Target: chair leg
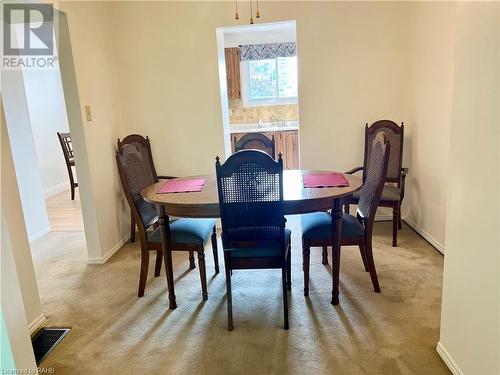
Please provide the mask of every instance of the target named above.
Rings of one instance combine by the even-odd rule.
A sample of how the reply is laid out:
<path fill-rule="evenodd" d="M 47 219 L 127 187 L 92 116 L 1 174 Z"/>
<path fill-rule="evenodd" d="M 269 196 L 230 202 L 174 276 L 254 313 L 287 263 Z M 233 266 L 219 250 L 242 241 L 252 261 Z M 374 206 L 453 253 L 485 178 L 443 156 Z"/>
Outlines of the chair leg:
<path fill-rule="evenodd" d="M 191 249 L 189 252 L 189 264 L 190 262 L 189 269 L 191 269 L 191 270 L 195 268 L 196 268 L 194 257 L 194 253 Z"/>
<path fill-rule="evenodd" d="M 71 193 L 71 200 L 74 200 L 75 198 L 75 185 L 72 168 L 68 163 L 67 166 L 69 176 Z"/>
<path fill-rule="evenodd" d="M 231 282 L 231 271 L 228 266 L 229 262 L 229 261 L 226 256 L 225 260 L 226 268 L 225 266 L 226 280 L 226 289 L 227 303 L 228 325 L 228 330 L 231 331 L 233 330 L 233 324 L 232 303 Z"/>
<path fill-rule="evenodd" d="M 322 264 L 324 265 L 328 265 L 328 250 L 327 246 L 322 246 Z"/>
<path fill-rule="evenodd" d="M 332 305 L 338 305 L 339 301 L 339 287 L 340 265 L 340 260 L 341 246 L 332 246 L 332 258 L 333 278 L 332 301 Z"/>
<path fill-rule="evenodd" d="M 215 266 L 215 273 L 218 274 L 219 274 L 219 270 L 218 253 L 218 249 L 216 233 L 216 229 L 214 226 L 213 230 L 213 234 L 211 235 L 211 239 L 213 254 Z"/>
<path fill-rule="evenodd" d="M 309 276 L 310 256 L 310 248 L 308 244 L 303 244 L 303 263 L 304 283 L 304 296 L 308 296 L 309 288 Z"/>
<path fill-rule="evenodd" d="M 288 298 L 286 276 L 286 266 L 285 264 L 282 268 L 282 283 L 283 295 L 284 315 L 284 329 L 287 330 L 289 329 L 288 308 Z"/>
<path fill-rule="evenodd" d="M 291 290 L 291 243 L 288 248 L 287 261 L 287 289 L 290 290 Z"/>
<path fill-rule="evenodd" d="M 130 242 L 133 243 L 135 242 L 136 226 L 135 220 L 131 212 L 131 221 L 130 238 Z"/>
<path fill-rule="evenodd" d="M 206 272 L 205 261 L 205 257 L 203 247 L 198 251 L 198 261 L 200 276 L 201 281 L 202 291 L 203 300 L 206 301 L 208 298 L 207 285 Z"/>
<path fill-rule="evenodd" d="M 402 228 L 401 210 L 401 203 L 399 203 L 399 208 L 398 223 L 398 229 L 401 230 Z"/>
<path fill-rule="evenodd" d="M 399 209 L 399 205 L 397 204 L 396 203 L 393 207 L 393 234 L 392 245 L 393 247 L 397 247 L 397 239 L 398 223 Z"/>
<path fill-rule="evenodd" d="M 149 262 L 149 251 L 146 249 L 141 249 L 141 264 L 140 277 L 139 282 L 138 297 L 142 297 L 144 294 L 146 283 L 148 270 Z"/>
<path fill-rule="evenodd" d="M 370 275 L 374 289 L 375 292 L 380 293 L 380 289 L 377 275 L 373 257 L 372 246 L 371 241 L 365 244 L 365 254 L 370 274 Z"/>
<path fill-rule="evenodd" d="M 156 277 L 160 276 L 162 261 L 163 257 L 163 253 L 161 250 L 157 250 L 157 252 L 155 264 L 155 269 L 154 276 Z"/>
<path fill-rule="evenodd" d="M 365 248 L 364 244 L 359 244 L 359 248 L 363 263 L 365 271 L 368 272 L 369 272 L 369 269 L 368 264 L 366 259 Z"/>

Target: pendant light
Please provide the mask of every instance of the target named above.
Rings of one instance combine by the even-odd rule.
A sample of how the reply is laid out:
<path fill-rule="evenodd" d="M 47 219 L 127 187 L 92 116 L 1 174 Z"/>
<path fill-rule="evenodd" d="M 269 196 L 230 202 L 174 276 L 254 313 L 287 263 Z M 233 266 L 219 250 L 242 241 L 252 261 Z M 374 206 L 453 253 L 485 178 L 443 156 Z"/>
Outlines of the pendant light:
<path fill-rule="evenodd" d="M 250 24 L 254 24 L 253 16 L 252 1 L 252 0 L 249 1 L 250 5 Z"/>
<path fill-rule="evenodd" d="M 253 7 L 252 0 L 249 0 L 250 14 L 250 18 L 249 22 L 250 24 L 254 24 L 253 11 Z M 261 15 L 259 7 L 259 0 L 255 0 L 256 2 L 256 10 L 255 17 L 256 19 L 260 19 L 261 17 Z M 239 20 L 238 4 L 238 0 L 235 0 L 235 17 L 234 15 L 235 20 Z"/>

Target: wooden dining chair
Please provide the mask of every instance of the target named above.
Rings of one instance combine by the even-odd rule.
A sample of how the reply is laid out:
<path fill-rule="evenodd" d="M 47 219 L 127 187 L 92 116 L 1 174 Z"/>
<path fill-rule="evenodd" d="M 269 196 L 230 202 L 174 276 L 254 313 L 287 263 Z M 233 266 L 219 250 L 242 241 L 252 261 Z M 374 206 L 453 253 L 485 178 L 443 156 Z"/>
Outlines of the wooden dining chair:
<path fill-rule="evenodd" d="M 288 301 L 287 292 L 291 287 L 291 258 L 291 231 L 285 228 L 285 224 L 283 196 L 283 162 L 280 154 L 277 161 L 262 151 L 254 150 L 245 150 L 231 155 L 222 166 L 217 156 L 216 161 L 216 169 L 219 203 L 221 217 L 226 277 L 228 320 L 228 329 L 233 330 L 231 281 L 232 271 L 240 269 L 264 269 L 277 268 L 282 270 L 282 280 L 284 315 L 284 328 L 288 330 Z"/>
<path fill-rule="evenodd" d="M 141 148 L 142 152 L 147 156 L 149 163 L 151 169 L 155 180 L 157 183 L 161 179 L 172 179 L 177 177 L 172 176 L 162 175 L 157 175 L 157 174 L 153 160 L 151 147 L 149 138 L 138 134 L 133 134 L 126 136 L 123 140 L 117 139 L 117 148 L 120 149 L 124 146 L 128 144 L 132 144 L 137 146 Z M 130 235 L 130 242 L 135 242 L 136 227 L 136 223 L 131 212 Z M 191 264 L 194 268 L 194 257 L 191 260 Z"/>
<path fill-rule="evenodd" d="M 70 133 L 63 133 L 57 132 L 57 134 L 63 153 L 68 173 L 69 177 L 71 194 L 71 200 L 75 200 L 75 190 L 78 186 L 78 182 L 75 182 L 73 171 L 72 169 L 75 165 L 74 153 L 72 143 L 71 137 Z"/>
<path fill-rule="evenodd" d="M 379 204 L 380 207 L 385 207 L 392 208 L 393 216 L 392 220 L 393 226 L 393 233 L 392 246 L 397 247 L 397 235 L 398 229 L 401 229 L 401 205 L 404 197 L 405 189 L 405 180 L 408 173 L 408 168 L 402 168 L 404 132 L 404 122 L 399 127 L 395 122 L 388 120 L 378 120 L 370 126 L 365 125 L 365 141 L 364 162 L 363 167 L 356 167 L 345 173 L 352 174 L 361 171 L 365 171 L 371 156 L 371 145 L 377 133 L 381 132 L 385 133 L 391 146 L 391 152 L 385 184 Z M 344 211 L 348 214 L 350 209 L 349 204 L 358 204 L 359 198 L 359 192 L 355 192 L 350 200 L 346 200 L 344 204 Z M 363 181 L 367 177 L 363 173 Z"/>
<path fill-rule="evenodd" d="M 379 284 L 373 257 L 372 244 L 373 223 L 378 204 L 382 193 L 387 172 L 391 145 L 383 132 L 379 132 L 375 137 L 372 143 L 370 159 L 365 172 L 366 178 L 361 188 L 356 217 L 345 213 L 342 218 L 341 238 L 340 242 L 341 246 L 358 245 L 365 270 L 370 273 L 371 278 L 375 292 L 380 292 Z M 333 225 L 331 215 L 326 212 L 309 213 L 301 216 L 302 227 L 304 286 L 304 295 L 308 297 L 309 289 L 310 248 L 331 246 L 333 242 Z M 339 286 L 338 281 L 340 265 L 340 248 L 337 253 L 333 250 L 332 261 L 335 268 L 334 275 L 337 279 L 335 285 Z M 338 294 L 338 289 L 331 292 Z"/>
<path fill-rule="evenodd" d="M 234 152 L 245 150 L 254 149 L 263 151 L 274 159 L 275 159 L 275 138 L 273 134 L 270 139 L 265 135 L 261 133 L 248 133 L 241 137 L 238 141 L 235 135 L 233 139 L 233 144 Z"/>
<path fill-rule="evenodd" d="M 156 251 L 155 277 L 159 276 L 161 268 L 161 261 L 163 252 L 157 213 L 155 206 L 143 199 L 141 193 L 142 189 L 156 182 L 155 175 L 147 152 L 139 146 L 131 143 L 120 146 L 116 153 L 116 160 L 123 189 L 135 221 L 137 225 L 141 247 L 141 267 L 138 292 L 139 298 L 144 295 L 149 263 L 149 250 Z M 215 267 L 215 274 L 219 273 L 215 219 L 178 219 L 169 222 L 169 241 L 167 251 L 188 251 L 190 255 L 190 269 L 194 268 L 191 260 L 193 252 L 197 252 L 202 289 L 203 300 L 208 299 L 204 250 L 205 243 L 211 238 Z"/>

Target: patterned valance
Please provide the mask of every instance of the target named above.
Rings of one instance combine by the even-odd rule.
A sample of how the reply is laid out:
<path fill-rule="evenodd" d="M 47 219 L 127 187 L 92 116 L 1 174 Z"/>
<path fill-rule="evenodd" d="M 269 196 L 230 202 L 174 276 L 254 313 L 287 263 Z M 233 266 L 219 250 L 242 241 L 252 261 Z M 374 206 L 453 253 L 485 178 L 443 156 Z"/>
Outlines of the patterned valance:
<path fill-rule="evenodd" d="M 258 60 L 269 59 L 279 57 L 291 57 L 296 55 L 296 42 L 284 42 L 282 43 L 265 44 L 247 45 L 240 45 L 240 51 L 241 61 L 254 60 Z"/>

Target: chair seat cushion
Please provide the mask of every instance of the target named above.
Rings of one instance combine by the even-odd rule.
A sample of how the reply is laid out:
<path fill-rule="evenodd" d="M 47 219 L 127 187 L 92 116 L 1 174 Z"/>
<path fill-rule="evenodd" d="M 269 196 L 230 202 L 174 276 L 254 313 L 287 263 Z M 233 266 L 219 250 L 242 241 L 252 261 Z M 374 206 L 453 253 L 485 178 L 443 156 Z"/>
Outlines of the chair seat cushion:
<path fill-rule="evenodd" d="M 281 256 L 281 248 L 278 246 L 274 246 L 272 247 L 257 247 L 235 248 L 230 248 L 224 249 L 225 252 L 229 252 L 231 257 L 236 258 L 258 258 L 273 257 L 277 257 Z M 291 237 L 291 230 L 285 227 L 285 237 L 286 247 L 290 243 Z"/>
<path fill-rule="evenodd" d="M 301 216 L 302 228 L 302 234 L 303 238 L 314 239 L 326 239 L 331 238 L 331 215 L 325 212 L 317 212 L 315 213 L 305 214 Z M 356 217 L 346 214 L 342 215 L 342 237 L 364 237 L 364 229 L 358 221 Z"/>
<path fill-rule="evenodd" d="M 215 219 L 194 219 L 182 218 L 170 222 L 170 229 L 173 243 L 190 244 L 197 244 L 204 245 L 211 236 L 215 223 Z M 148 236 L 148 242 L 161 243 L 160 230 L 160 226 Z"/>
<path fill-rule="evenodd" d="M 397 186 L 389 185 L 385 185 L 381 196 L 381 201 L 383 201 L 396 202 L 400 200 L 400 190 Z M 357 192 L 353 193 L 353 199 L 358 200 L 360 196 L 360 191 L 358 190 Z"/>

